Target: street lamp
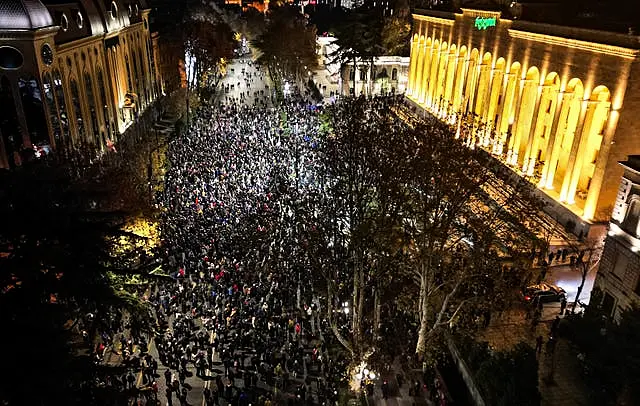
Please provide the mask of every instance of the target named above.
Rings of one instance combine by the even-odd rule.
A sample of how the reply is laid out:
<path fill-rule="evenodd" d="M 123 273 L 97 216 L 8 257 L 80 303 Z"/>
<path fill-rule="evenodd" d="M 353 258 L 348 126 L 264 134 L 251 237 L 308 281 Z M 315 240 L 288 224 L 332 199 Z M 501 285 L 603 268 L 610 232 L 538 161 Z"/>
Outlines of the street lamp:
<path fill-rule="evenodd" d="M 369 384 L 378 377 L 376 373 L 369 369 L 365 361 L 364 361 L 354 368 L 352 378 L 350 385 L 353 390 L 358 391 L 363 388 L 365 385 Z"/>

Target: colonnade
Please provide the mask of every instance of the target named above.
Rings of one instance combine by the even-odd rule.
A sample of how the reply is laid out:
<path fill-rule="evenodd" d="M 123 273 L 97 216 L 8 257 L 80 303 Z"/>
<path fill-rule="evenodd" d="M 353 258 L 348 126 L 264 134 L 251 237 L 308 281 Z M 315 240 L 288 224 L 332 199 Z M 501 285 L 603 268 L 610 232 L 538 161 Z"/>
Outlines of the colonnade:
<path fill-rule="evenodd" d="M 587 89 L 580 78 L 563 79 L 555 72 L 541 73 L 537 66 L 526 67 L 516 60 L 507 66 L 506 58 L 493 56 L 489 51 L 483 54 L 476 48 L 470 49 L 416 34 L 412 38 L 407 97 L 442 119 L 458 126 L 457 135 L 472 148 L 481 147 L 498 157 L 523 175 L 529 177 L 563 203 L 576 206 L 586 220 L 593 218 L 607 158 L 599 155 L 604 140 L 613 137 L 613 126 L 608 126 L 610 107 L 610 90 L 604 86 Z M 464 124 L 466 131 L 459 131 Z"/>

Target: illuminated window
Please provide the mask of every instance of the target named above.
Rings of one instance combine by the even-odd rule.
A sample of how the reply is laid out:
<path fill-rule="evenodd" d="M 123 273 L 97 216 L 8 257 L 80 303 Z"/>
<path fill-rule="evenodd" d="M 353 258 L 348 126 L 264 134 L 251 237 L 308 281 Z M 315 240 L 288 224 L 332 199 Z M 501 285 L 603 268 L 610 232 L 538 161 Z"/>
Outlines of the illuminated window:
<path fill-rule="evenodd" d="M 46 72 L 43 78 L 43 88 L 49 117 L 50 117 L 51 124 L 53 136 L 56 141 L 59 142 L 61 137 L 61 128 L 56 106 L 54 93 L 53 82 L 50 73 Z"/>
<path fill-rule="evenodd" d="M 70 80 L 71 99 L 74 118 L 75 118 L 77 134 L 77 138 L 79 142 L 84 142 L 86 139 L 85 127 L 81 108 L 80 95 L 77 82 L 74 78 Z"/>
<path fill-rule="evenodd" d="M 68 114 L 66 110 L 65 97 L 61 74 L 59 70 L 55 70 L 53 74 L 53 82 L 54 88 L 62 130 L 62 135 L 63 137 L 62 142 L 66 144 L 69 140 L 69 135 L 70 131 Z"/>

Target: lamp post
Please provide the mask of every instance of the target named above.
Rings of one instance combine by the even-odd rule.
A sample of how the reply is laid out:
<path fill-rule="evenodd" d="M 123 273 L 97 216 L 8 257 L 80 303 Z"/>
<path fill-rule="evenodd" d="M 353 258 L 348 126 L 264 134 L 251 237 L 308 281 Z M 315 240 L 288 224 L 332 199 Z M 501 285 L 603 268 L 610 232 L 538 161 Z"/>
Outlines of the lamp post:
<path fill-rule="evenodd" d="M 378 378 L 378 374 L 369 367 L 365 361 L 362 361 L 359 365 L 355 367 L 352 373 L 351 386 L 354 391 L 359 392 L 364 389 L 367 385 L 372 384 L 374 380 Z"/>

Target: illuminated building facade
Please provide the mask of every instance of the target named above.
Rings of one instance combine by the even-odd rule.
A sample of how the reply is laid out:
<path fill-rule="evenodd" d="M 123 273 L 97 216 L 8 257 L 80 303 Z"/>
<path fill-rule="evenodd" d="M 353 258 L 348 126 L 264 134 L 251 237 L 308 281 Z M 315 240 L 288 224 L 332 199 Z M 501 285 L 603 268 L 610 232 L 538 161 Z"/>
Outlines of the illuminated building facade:
<path fill-rule="evenodd" d="M 137 116 L 162 93 L 161 81 L 155 66 L 157 37 L 152 40 L 148 20 L 150 11 L 143 0 L 43 0 L 0 0 L 0 100 L 3 110 L 0 116 L 0 168 L 9 168 L 20 164 L 24 151 L 33 150 L 34 145 L 43 145 L 54 150 L 87 150 L 100 153 L 132 124 Z"/>
<path fill-rule="evenodd" d="M 366 60 L 360 60 L 356 65 L 357 69 L 355 69 L 352 63 L 345 62 L 341 66 L 341 91 L 343 95 L 353 95 L 354 87 L 357 94 L 368 95 L 397 94 L 401 94 L 406 91 L 409 69 L 409 58 L 398 56 L 381 56 L 374 58 L 372 71 L 371 64 Z"/>
<path fill-rule="evenodd" d="M 598 289 L 601 293 L 599 304 L 605 313 L 616 318 L 633 303 L 640 304 L 640 156 L 630 156 L 628 161 L 620 163 L 624 171 L 619 187 L 606 240 L 594 286 L 594 289 Z"/>
<path fill-rule="evenodd" d="M 554 214 L 563 224 L 575 226 L 573 232 L 588 230 L 590 224 L 607 220 L 618 191 L 617 183 L 622 171 L 617 162 L 640 152 L 640 134 L 637 129 L 640 115 L 640 37 L 607 32 L 501 18 L 501 12 L 462 9 L 460 13 L 425 11 L 414 15 L 407 97 L 415 104 L 461 128 L 456 134 L 472 148 L 483 148 L 537 185 L 556 210 Z"/>

